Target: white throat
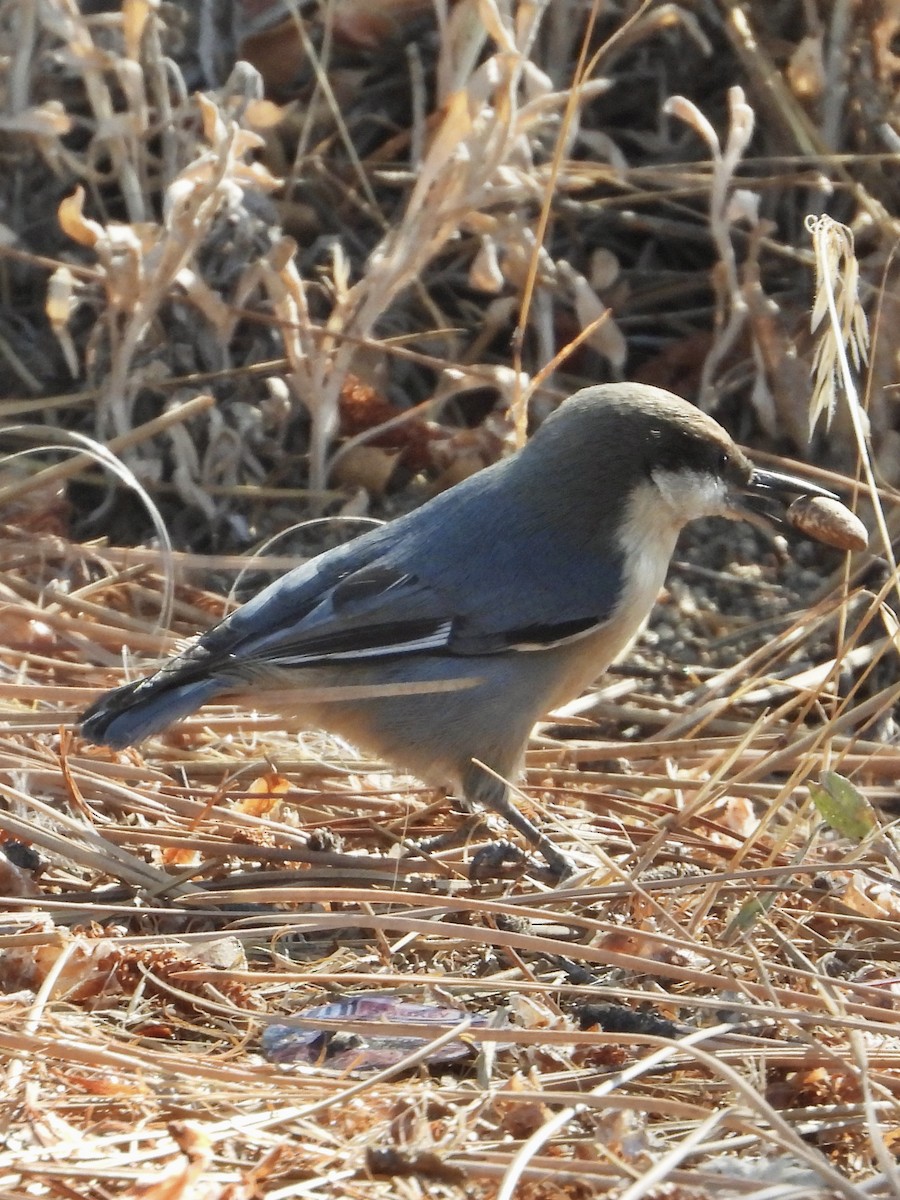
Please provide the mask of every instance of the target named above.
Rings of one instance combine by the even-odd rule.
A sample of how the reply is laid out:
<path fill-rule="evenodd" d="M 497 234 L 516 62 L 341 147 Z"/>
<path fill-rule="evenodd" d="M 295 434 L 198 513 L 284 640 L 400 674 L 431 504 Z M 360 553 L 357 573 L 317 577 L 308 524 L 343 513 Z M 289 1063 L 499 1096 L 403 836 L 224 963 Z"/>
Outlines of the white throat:
<path fill-rule="evenodd" d="M 683 521 L 678 520 L 668 504 L 661 503 L 658 488 L 649 482 L 633 489 L 618 539 L 625 558 L 623 595 L 618 606 L 618 612 L 635 614 L 634 633 L 641 626 L 649 613 L 663 585 Z"/>
<path fill-rule="evenodd" d="M 726 483 L 707 472 L 667 471 L 661 469 L 653 472 L 651 480 L 640 485 L 631 492 L 619 538 L 625 561 L 623 594 L 617 611 L 630 615 L 629 639 L 643 625 L 663 585 L 681 528 L 691 520 L 710 515 L 723 515 L 728 511 Z"/>
<path fill-rule="evenodd" d="M 660 499 L 679 529 L 690 521 L 707 516 L 726 515 L 728 511 L 728 489 L 724 480 L 706 471 L 669 470 L 657 469 L 650 474 L 655 488 L 637 488 L 635 495 L 647 490 L 656 496 L 658 510 Z M 656 520 L 664 515 L 657 511 Z"/>

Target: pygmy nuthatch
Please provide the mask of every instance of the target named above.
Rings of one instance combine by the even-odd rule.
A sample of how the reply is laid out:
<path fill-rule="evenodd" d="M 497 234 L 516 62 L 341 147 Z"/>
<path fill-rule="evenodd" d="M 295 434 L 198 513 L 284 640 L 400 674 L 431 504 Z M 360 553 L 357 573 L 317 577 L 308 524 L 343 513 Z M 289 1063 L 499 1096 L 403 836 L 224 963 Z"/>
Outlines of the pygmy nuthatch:
<path fill-rule="evenodd" d="M 832 495 L 804 480 L 755 468 L 720 425 L 685 400 L 655 387 L 625 383 L 585 388 L 561 404 L 520 452 L 477 473 L 413 511 L 285 574 L 150 676 L 103 695 L 82 717 L 81 732 L 92 741 L 120 749 L 160 731 L 205 703 L 221 700 L 281 711 L 344 736 L 355 744 L 433 784 L 457 789 L 470 801 L 491 806 L 539 849 L 555 872 L 565 875 L 569 860 L 512 805 L 505 781 L 517 775 L 532 726 L 542 715 L 578 695 L 623 651 L 645 621 L 664 581 L 679 532 L 688 521 L 709 516 L 758 521 L 767 502 L 798 494 Z"/>

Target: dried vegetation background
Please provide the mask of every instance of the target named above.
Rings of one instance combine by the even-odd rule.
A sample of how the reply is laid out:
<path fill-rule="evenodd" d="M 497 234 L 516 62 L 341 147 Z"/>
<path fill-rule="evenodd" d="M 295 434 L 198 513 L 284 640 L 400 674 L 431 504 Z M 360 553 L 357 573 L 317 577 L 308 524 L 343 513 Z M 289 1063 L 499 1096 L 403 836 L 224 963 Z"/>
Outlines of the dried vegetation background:
<path fill-rule="evenodd" d="M 900 767 L 895 566 L 900 439 L 896 391 L 900 18 L 890 0 L 689 0 L 672 4 L 493 0 L 289 3 L 8 0 L 0 5 L 0 366 L 2 666 L 0 925 L 0 1196 L 192 1198 L 311 1197 L 870 1197 L 899 1195 L 898 860 L 893 824 Z M 98 690 L 155 661 L 261 581 L 371 516 L 386 517 L 499 456 L 576 385 L 626 375 L 694 397 L 762 456 L 786 454 L 847 489 L 873 533 L 870 552 L 853 556 L 712 524 L 686 541 L 649 632 L 591 700 L 535 735 L 522 802 L 584 868 L 556 890 L 530 878 L 471 884 L 470 853 L 502 830 L 473 827 L 467 845 L 406 858 L 407 843 L 460 825 L 448 802 L 354 757 L 349 747 L 257 714 L 212 710 L 136 750 L 117 755 L 79 743 L 71 719 Z M 810 412 L 834 403 L 833 418 L 810 438 Z"/>

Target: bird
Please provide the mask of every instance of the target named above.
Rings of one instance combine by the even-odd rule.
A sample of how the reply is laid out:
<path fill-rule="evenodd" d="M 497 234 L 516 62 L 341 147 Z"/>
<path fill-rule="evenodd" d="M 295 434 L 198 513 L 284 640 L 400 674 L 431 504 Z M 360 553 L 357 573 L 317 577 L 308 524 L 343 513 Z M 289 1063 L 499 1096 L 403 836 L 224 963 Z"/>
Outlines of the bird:
<path fill-rule="evenodd" d="M 313 558 L 278 578 L 154 672 L 103 695 L 80 718 L 80 732 L 86 740 L 119 750 L 157 734 L 209 702 L 239 703 L 286 714 L 333 733 L 431 785 L 450 788 L 472 806 L 495 810 L 543 857 L 554 877 L 565 878 L 574 868 L 568 856 L 515 806 L 510 796 L 533 726 L 541 717 L 581 694 L 621 655 L 642 628 L 663 585 L 680 530 L 692 520 L 711 516 L 776 524 L 791 495 L 835 495 L 798 477 L 756 467 L 721 425 L 693 404 L 660 387 L 624 382 L 585 387 L 563 401 L 518 451 L 466 478 L 408 513 Z"/>

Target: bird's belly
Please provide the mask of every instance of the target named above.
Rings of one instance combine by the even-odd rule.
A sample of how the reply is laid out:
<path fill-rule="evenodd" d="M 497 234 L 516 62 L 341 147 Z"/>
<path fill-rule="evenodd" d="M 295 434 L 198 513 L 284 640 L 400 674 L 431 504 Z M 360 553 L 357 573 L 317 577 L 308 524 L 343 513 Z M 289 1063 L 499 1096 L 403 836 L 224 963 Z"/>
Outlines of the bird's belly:
<path fill-rule="evenodd" d="M 637 615 L 634 619 L 611 622 L 595 632 L 556 649 L 563 652 L 556 685 L 550 697 L 547 711 L 554 709 L 578 697 L 615 661 L 625 654 L 644 625 L 649 614 L 648 610 Z"/>
<path fill-rule="evenodd" d="M 339 734 L 361 750 L 408 770 L 427 783 L 457 787 L 474 758 L 506 778 L 516 777 L 532 726 L 548 711 L 580 694 L 625 646 L 627 639 L 614 630 L 614 640 L 596 635 L 542 651 L 522 651 L 510 656 L 463 657 L 452 660 L 430 660 L 425 657 L 396 662 L 385 679 L 385 663 L 369 678 L 367 669 L 341 670 L 339 685 L 370 686 L 378 693 L 370 699 L 306 703 L 300 687 L 290 699 L 269 697 L 263 689 L 249 702 L 285 711 L 311 725 Z M 445 671 L 478 681 L 461 690 L 426 690 L 429 682 L 436 680 L 439 688 Z M 420 694 L 390 696 L 391 684 L 422 684 Z"/>
<path fill-rule="evenodd" d="M 597 644 L 591 645 L 595 637 L 584 638 L 579 646 L 566 647 L 566 653 L 555 686 L 544 707 L 548 712 L 576 698 L 601 675 L 628 643 L 612 646 L 609 638 L 597 639 Z"/>
<path fill-rule="evenodd" d="M 293 691 L 259 688 L 249 702 L 265 709 L 285 712 L 311 726 L 339 734 L 361 750 L 413 774 L 427 783 L 458 788 L 473 759 L 480 760 L 508 779 L 516 775 L 528 736 L 540 713 L 534 711 L 537 697 L 545 691 L 530 665 L 524 674 L 495 656 L 433 659 L 424 656 L 410 656 L 368 667 L 342 664 L 339 672 L 298 671 Z M 305 687 L 323 688 L 328 686 L 370 688 L 372 698 L 309 702 L 304 696 Z M 422 688 L 414 694 L 391 695 L 393 685 L 411 685 Z M 472 683 L 459 690 L 454 685 L 460 675 Z"/>
<path fill-rule="evenodd" d="M 565 655 L 548 708 L 555 708 L 577 697 L 612 663 L 626 652 L 645 624 L 663 585 L 677 538 L 677 529 L 661 521 L 651 513 L 635 523 L 628 539 L 631 551 L 627 557 L 622 590 L 614 615 L 594 632 L 557 648 Z"/>

